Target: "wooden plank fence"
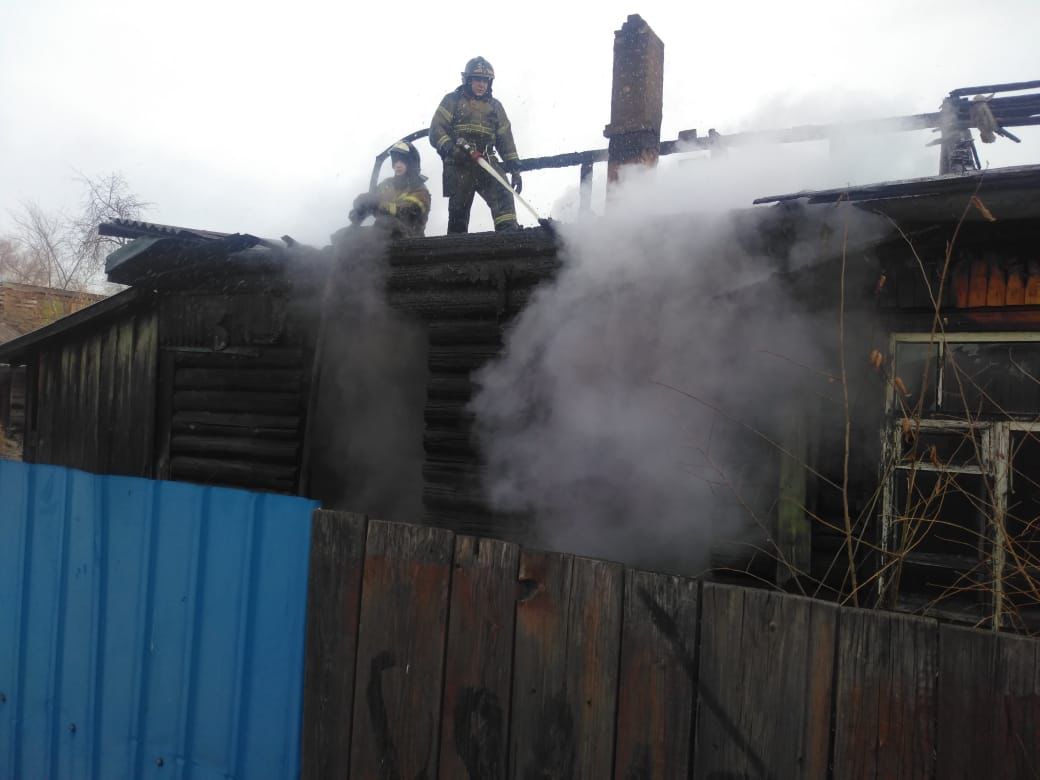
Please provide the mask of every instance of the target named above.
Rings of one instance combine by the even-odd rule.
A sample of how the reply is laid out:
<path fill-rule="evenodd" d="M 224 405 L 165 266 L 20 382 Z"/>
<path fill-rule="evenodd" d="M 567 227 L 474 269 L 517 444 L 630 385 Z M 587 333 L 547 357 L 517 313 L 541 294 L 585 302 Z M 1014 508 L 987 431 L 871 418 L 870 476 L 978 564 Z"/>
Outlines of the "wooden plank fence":
<path fill-rule="evenodd" d="M 479 778 L 700 779 L 763 778 L 1040 778 L 1040 641 L 940 624 L 934 620 L 848 608 L 800 597 L 627 569 L 616 563 L 519 548 L 516 544 L 321 510 L 315 513 L 309 593 L 302 774 L 303 778 Z"/>

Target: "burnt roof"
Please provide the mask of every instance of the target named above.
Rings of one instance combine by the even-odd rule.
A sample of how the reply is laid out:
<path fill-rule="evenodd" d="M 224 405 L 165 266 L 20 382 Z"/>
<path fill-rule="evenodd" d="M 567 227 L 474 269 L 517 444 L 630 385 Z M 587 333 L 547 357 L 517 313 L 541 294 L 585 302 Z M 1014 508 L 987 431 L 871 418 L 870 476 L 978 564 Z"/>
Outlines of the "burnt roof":
<path fill-rule="evenodd" d="M 773 195 L 754 199 L 753 204 L 783 203 L 797 201 L 811 205 L 849 202 L 861 208 L 882 213 L 900 221 L 955 221 L 963 218 L 973 221 L 990 219 L 981 209 L 968 209 L 971 196 L 976 195 L 995 219 L 1034 219 L 1040 217 L 1040 165 L 1027 165 L 984 170 L 962 174 L 952 174 L 847 187 Z"/>
<path fill-rule="evenodd" d="M 100 224 L 98 228 L 99 234 L 103 236 L 134 239 L 145 237 L 172 237 L 210 239 L 219 239 L 232 234 L 219 232 L 154 223 L 136 220 L 118 218 L 108 222 Z"/>
<path fill-rule="evenodd" d="M 239 274 L 280 269 L 286 260 L 286 244 L 243 233 L 232 234 L 120 219 L 98 226 L 102 235 L 135 239 L 113 252 L 106 258 L 106 273 L 110 281 L 128 285 L 159 287 L 174 278 L 181 280 L 187 275 L 218 276 L 227 273 Z"/>

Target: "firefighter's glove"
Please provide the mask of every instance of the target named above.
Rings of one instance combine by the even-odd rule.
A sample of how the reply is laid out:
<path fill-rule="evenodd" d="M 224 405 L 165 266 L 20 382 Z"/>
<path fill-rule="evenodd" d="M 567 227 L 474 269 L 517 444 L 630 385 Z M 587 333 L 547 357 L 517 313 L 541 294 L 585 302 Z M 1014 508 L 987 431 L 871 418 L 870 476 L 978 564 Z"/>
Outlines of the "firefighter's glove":
<path fill-rule="evenodd" d="M 373 193 L 363 193 L 356 197 L 353 206 L 354 211 L 363 218 L 368 215 L 375 213 L 379 206 L 379 197 Z"/>
<path fill-rule="evenodd" d="M 519 195 L 522 191 L 523 184 L 521 174 L 518 172 L 513 172 L 510 177 L 510 183 L 514 191 Z"/>
<path fill-rule="evenodd" d="M 471 152 L 472 148 L 464 139 L 458 138 L 455 142 L 451 151 L 453 159 L 459 163 L 466 163 L 472 160 Z"/>

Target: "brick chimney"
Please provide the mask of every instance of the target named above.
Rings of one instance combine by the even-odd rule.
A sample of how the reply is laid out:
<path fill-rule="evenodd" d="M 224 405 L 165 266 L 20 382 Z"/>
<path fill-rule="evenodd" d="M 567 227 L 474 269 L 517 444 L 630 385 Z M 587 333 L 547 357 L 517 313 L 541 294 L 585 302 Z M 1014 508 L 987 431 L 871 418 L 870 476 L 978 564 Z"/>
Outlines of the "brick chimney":
<path fill-rule="evenodd" d="M 619 31 L 615 31 L 611 118 L 603 133 L 609 141 L 608 184 L 617 183 L 620 166 L 633 165 L 656 166 L 659 152 L 663 99 L 663 43 L 639 15 L 630 15 Z"/>

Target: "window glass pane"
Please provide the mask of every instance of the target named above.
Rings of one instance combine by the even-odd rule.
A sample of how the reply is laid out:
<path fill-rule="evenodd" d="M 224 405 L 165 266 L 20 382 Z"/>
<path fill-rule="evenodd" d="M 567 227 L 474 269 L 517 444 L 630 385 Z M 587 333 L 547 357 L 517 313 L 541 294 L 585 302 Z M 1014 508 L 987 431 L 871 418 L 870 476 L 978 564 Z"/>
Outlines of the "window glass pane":
<path fill-rule="evenodd" d="M 973 567 L 979 558 L 983 520 L 988 513 L 989 502 L 982 476 L 899 468 L 895 474 L 896 500 L 889 546 L 891 551 L 902 551 L 912 558 L 954 568 Z"/>
<path fill-rule="evenodd" d="M 907 561 L 900 570 L 899 585 L 899 608 L 925 615 L 975 621 L 981 620 L 988 612 L 987 593 L 991 577 L 986 564 L 981 562 L 971 569 L 952 569 Z"/>
<path fill-rule="evenodd" d="M 944 411 L 961 416 L 983 414 L 995 415 L 1006 414 L 1034 415 L 1040 412 L 1040 342 L 1017 342 L 1013 343 L 947 343 L 941 407 Z"/>
<path fill-rule="evenodd" d="M 934 344 L 922 343 L 898 342 L 896 346 L 895 377 L 900 381 L 895 383 L 897 399 L 896 409 L 901 409 L 900 396 L 903 404 L 910 409 L 917 409 L 920 402 L 922 412 L 929 413 L 935 411 L 935 406 L 938 346 Z M 905 396 L 900 392 L 900 382 L 907 392 Z"/>
<path fill-rule="evenodd" d="M 1010 609 L 1022 620 L 1037 619 L 1036 613 L 1040 605 L 1040 433 L 1013 432 L 1011 440 L 1011 476 L 1007 500 L 1005 570 L 1008 574 L 1004 584 Z"/>
<path fill-rule="evenodd" d="M 934 431 L 921 428 L 915 429 L 912 424 L 910 429 L 903 432 L 900 439 L 902 446 L 901 456 L 904 463 L 918 462 L 944 468 L 953 468 L 967 466 L 977 466 L 980 443 L 979 430 L 974 431 L 974 440 L 969 430 Z"/>

